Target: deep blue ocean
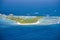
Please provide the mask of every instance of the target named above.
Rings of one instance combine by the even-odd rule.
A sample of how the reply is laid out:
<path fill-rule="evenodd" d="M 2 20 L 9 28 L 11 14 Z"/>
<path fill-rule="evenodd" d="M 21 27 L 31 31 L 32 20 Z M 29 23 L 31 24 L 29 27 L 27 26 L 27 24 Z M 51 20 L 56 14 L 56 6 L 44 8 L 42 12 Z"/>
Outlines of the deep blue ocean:
<path fill-rule="evenodd" d="M 0 0 L 0 4 L 1 6 L 0 6 L 0 12 L 1 14 L 9 15 L 11 13 L 15 15 L 23 15 L 24 16 L 25 15 L 25 16 L 28 16 L 29 15 L 29 16 L 39 16 L 42 15 L 45 16 L 46 14 L 49 14 L 50 16 L 60 16 L 60 0 Z M 1 22 L 0 22 L 0 40 L 60 40 L 60 24 L 55 24 L 55 25 L 47 25 L 47 26 L 43 26 L 44 25 L 40 26 L 40 25 L 35 26 L 35 25 L 23 26 L 20 25 L 20 26 L 18 26 L 16 25 L 14 26 L 14 25 L 4 25 L 4 24 L 1 24 Z M 39 12 L 38 14 L 35 14 L 35 12 Z M 0 21 L 1 21 L 1 20 Z"/>
<path fill-rule="evenodd" d="M 2 26 L 1 24 L 0 31 L 0 40 L 60 40 L 60 25 L 54 25 L 42 26 L 33 26 L 35 25 L 29 26 L 10 26 L 4 25 Z"/>

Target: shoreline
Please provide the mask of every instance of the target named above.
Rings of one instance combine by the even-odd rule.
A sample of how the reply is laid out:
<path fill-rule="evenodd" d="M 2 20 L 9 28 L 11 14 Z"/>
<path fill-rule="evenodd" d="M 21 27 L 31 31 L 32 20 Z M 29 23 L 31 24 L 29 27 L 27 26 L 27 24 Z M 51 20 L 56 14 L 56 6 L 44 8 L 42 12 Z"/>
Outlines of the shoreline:
<path fill-rule="evenodd" d="M 8 20 L 16 21 L 14 22 L 18 25 L 47 25 L 56 24 L 60 24 L 60 17 L 54 16 L 17 16 L 9 15 L 11 16 L 1 15 L 0 17 L 2 18 L 6 18 Z"/>

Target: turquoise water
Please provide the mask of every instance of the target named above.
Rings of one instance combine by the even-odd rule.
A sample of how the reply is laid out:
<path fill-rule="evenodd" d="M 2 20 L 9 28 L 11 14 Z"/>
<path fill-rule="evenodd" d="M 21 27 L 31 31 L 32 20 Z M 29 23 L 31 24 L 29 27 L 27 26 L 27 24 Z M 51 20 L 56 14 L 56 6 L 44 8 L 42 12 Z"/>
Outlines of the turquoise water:
<path fill-rule="evenodd" d="M 28 0 L 30 1 L 26 0 L 0 0 L 0 6 L 1 4 L 0 9 L 0 13 L 5 14 L 7 15 L 11 13 L 15 15 L 23 15 L 27 16 L 26 15 L 28 16 L 27 14 L 31 15 L 30 16 L 34 16 L 32 15 L 37 16 L 41 15 L 46 16 L 44 15 L 48 14 L 52 16 L 60 16 L 60 0 Z M 60 24 L 53 25 L 43 26 L 34 26 L 36 25 L 30 26 L 18 26 L 14 25 L 16 26 L 10 25 L 5 25 L 6 23 L 4 25 L 4 21 L 3 23 L 1 19 L 0 22 L 0 40 L 60 40 Z M 35 14 L 35 12 L 40 12 L 37 14 Z M 6 21 L 5 20 L 5 22 L 6 22 Z M 8 23 L 9 23 L 9 22 L 8 21 Z"/>
<path fill-rule="evenodd" d="M 17 23 L 15 21 L 4 18 L 1 17 L 0 20 L 0 24 L 7 25 L 15 25 Z"/>

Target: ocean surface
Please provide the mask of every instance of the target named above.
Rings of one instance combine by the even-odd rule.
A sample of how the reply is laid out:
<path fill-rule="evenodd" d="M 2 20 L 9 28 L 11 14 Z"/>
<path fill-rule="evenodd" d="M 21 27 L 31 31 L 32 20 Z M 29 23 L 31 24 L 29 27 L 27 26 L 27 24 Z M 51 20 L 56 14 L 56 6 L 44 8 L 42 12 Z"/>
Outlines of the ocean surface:
<path fill-rule="evenodd" d="M 23 26 L 19 25 L 20 26 L 16 25 L 5 25 L 5 23 L 3 22 L 1 22 L 3 20 L 0 20 L 0 36 L 0 40 L 60 40 L 60 24 L 50 25 L 43 26 L 42 24 L 42 26 L 38 25 L 37 26 L 35 25 L 24 26 L 22 25 Z M 60 0 L 44 0 L 46 1 L 42 0 L 32 0 L 34 1 L 31 0 L 27 1 L 29 0 L 24 1 L 26 0 L 7 0 L 3 1 L 5 0 L 0 0 L 0 6 L 1 4 L 0 9 L 0 13 L 3 14 L 9 15 L 11 13 L 15 15 L 21 15 L 25 16 L 23 15 L 28 16 L 28 15 L 31 16 L 37 16 L 41 15 L 46 16 L 44 15 L 49 14 L 51 16 L 60 16 Z M 34 12 L 39 12 L 37 14 Z M 5 20 L 5 22 L 6 22 L 6 21 Z"/>
<path fill-rule="evenodd" d="M 0 18 L 0 40 L 60 40 L 60 24 L 48 25 L 16 25 L 14 23 L 16 22 L 9 20 L 8 20 L 4 18 Z M 14 25 L 12 25 L 13 23 Z"/>
<path fill-rule="evenodd" d="M 54 25 L 42 26 L 33 26 L 35 25 L 27 26 L 22 26 L 20 25 L 18 26 L 14 25 L 16 26 L 8 25 L 0 25 L 0 40 L 60 40 L 60 24 L 56 24 L 58 25 Z"/>
<path fill-rule="evenodd" d="M 48 14 L 51 16 L 60 16 L 60 0 L 28 0 L 30 1 L 26 0 L 4 0 L 6 1 L 2 0 L 0 3 L 1 7 L 0 5 L 0 13 L 8 15 L 11 14 L 17 15 L 28 16 L 41 16 L 39 15 L 43 16 L 41 15 L 46 16 Z M 39 12 L 37 14 L 34 12 Z"/>

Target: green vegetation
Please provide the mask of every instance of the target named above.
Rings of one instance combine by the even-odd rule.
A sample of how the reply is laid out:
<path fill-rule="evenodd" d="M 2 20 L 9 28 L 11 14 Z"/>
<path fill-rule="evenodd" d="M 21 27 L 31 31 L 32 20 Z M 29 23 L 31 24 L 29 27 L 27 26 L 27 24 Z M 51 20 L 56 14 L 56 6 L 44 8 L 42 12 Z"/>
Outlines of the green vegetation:
<path fill-rule="evenodd" d="M 38 21 L 38 19 L 41 19 L 42 17 L 43 16 L 38 16 L 34 18 L 26 18 L 28 19 L 21 18 L 17 17 L 19 18 L 15 17 L 6 17 L 9 19 L 17 21 L 15 22 L 26 23 L 34 23 Z"/>

